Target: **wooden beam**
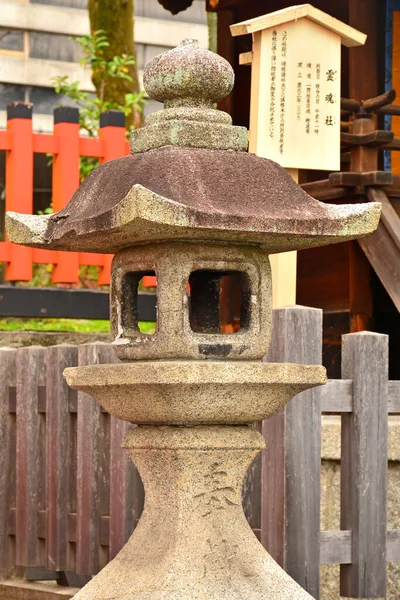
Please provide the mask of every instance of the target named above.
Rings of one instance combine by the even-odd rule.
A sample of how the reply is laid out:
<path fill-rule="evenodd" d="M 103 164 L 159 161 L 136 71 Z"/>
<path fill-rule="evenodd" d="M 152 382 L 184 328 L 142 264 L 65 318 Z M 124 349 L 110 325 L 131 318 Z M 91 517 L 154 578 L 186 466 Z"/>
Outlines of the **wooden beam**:
<path fill-rule="evenodd" d="M 341 566 L 340 577 L 340 594 L 345 597 L 360 598 L 386 598 L 386 546 L 387 524 L 387 467 L 388 357 L 388 336 L 369 332 L 363 332 L 344 335 L 342 345 L 342 376 L 353 380 L 353 412 L 342 416 L 341 441 L 341 530 L 352 530 L 352 547 L 351 564 Z"/>
<path fill-rule="evenodd" d="M 349 94 L 350 98 L 363 99 L 377 97 L 380 91 L 379 87 L 379 67 L 378 60 L 379 52 L 378 45 L 379 25 L 380 21 L 379 16 L 382 11 L 382 5 L 381 0 L 348 0 L 348 24 L 368 35 L 364 46 L 349 49 Z"/>
<path fill-rule="evenodd" d="M 57 585 L 57 583 L 36 583 L 14 580 L 10 581 L 0 581 L 0 600 L 70 600 L 80 590 L 77 588 L 63 588 Z"/>
<path fill-rule="evenodd" d="M 315 598 L 319 597 L 319 560 L 320 504 L 320 443 L 321 439 L 320 388 L 315 388 L 304 392 L 291 401 L 280 413 L 264 421 L 262 430 L 266 441 L 266 448 L 262 454 L 262 542 L 270 553 L 287 571 L 293 578 Z M 292 362 L 306 364 L 322 364 L 322 310 L 297 306 L 276 309 L 273 313 L 272 339 L 268 359 L 273 362 Z M 309 433 L 304 436 L 305 428 Z"/>
<path fill-rule="evenodd" d="M 358 242 L 398 310 L 400 311 L 400 271 L 397 267 L 399 263 L 399 250 L 383 221 L 380 221 L 377 230 L 372 234 L 358 240 Z"/>
<path fill-rule="evenodd" d="M 0 285 L 0 317 L 43 318 L 101 319 L 109 319 L 109 293 L 104 291 L 81 289 L 41 288 L 34 288 Z M 138 304 L 139 320 L 146 321 L 156 321 L 156 294 L 148 292 L 138 292 Z"/>

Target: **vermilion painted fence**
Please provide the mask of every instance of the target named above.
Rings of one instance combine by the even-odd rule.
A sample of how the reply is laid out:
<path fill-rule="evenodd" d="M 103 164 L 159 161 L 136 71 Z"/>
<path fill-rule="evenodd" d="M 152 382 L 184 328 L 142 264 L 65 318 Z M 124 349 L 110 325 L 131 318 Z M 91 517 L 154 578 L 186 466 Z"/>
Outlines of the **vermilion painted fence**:
<path fill-rule="evenodd" d="M 129 143 L 126 139 L 124 114 L 119 111 L 109 111 L 101 115 L 99 138 L 83 137 L 79 135 L 79 110 L 71 107 L 60 107 L 55 109 L 53 134 L 34 133 L 32 127 L 32 105 L 21 103 L 11 103 L 7 110 L 7 131 L 0 131 L 0 150 L 6 150 L 6 210 L 15 211 L 33 215 L 33 166 L 35 153 L 53 154 L 52 200 L 55 213 L 66 205 L 79 185 L 79 173 L 80 156 L 95 157 L 102 163 L 129 154 Z M 52 278 L 54 283 L 77 283 L 79 279 L 79 265 L 99 266 L 98 284 L 109 284 L 112 255 L 89 253 L 73 253 L 20 247 L 6 240 L 0 243 L 0 261 L 6 262 L 6 281 L 28 281 L 32 279 L 32 267 L 34 263 L 53 264 Z"/>

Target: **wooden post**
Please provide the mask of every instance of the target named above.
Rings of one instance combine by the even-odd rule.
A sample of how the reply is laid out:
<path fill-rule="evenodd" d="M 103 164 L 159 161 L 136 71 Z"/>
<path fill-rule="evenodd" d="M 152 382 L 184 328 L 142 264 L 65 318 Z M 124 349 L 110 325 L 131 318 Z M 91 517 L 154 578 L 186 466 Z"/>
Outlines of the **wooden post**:
<path fill-rule="evenodd" d="M 128 457 L 125 451 L 121 448 L 121 444 L 126 434 L 133 427 L 130 423 L 111 417 L 110 432 L 110 508 L 110 554 L 109 559 L 112 560 L 121 549 L 128 539 L 134 528 L 134 521 L 133 502 L 135 490 L 134 482 L 136 469 L 133 463 Z"/>
<path fill-rule="evenodd" d="M 355 598 L 386 598 L 386 541 L 387 519 L 387 467 L 388 361 L 388 336 L 369 332 L 346 334 L 342 339 L 342 378 L 353 380 L 353 413 L 342 414 L 341 498 L 341 529 L 352 531 L 352 564 L 341 565 L 340 580 L 340 596 Z"/>
<path fill-rule="evenodd" d="M 76 569 L 78 573 L 94 575 L 108 563 L 108 554 L 106 544 L 102 544 L 102 521 L 101 516 L 109 514 L 109 415 L 103 412 L 100 405 L 90 396 L 82 392 L 78 392 L 77 437 L 77 524 Z M 93 364 L 111 362 L 113 355 L 110 345 L 95 343 L 80 346 L 78 355 L 79 359 L 79 366 Z"/>
<path fill-rule="evenodd" d="M 17 378 L 16 409 L 17 431 L 16 443 L 17 447 L 16 472 L 17 491 L 16 502 L 16 564 L 22 566 L 41 566 L 45 564 L 44 541 L 43 531 L 41 531 L 42 517 L 45 517 L 45 420 L 43 414 L 45 410 L 45 348 L 33 346 L 17 350 Z"/>
<path fill-rule="evenodd" d="M 349 241 L 349 298 L 350 320 L 350 332 L 352 333 L 369 329 L 372 325 L 373 303 L 371 283 L 372 272 L 370 264 L 364 253 L 362 251 L 357 241 Z M 351 147 L 350 172 L 368 172 L 378 170 L 378 147 L 363 145 Z M 360 135 L 375 132 L 375 124 L 373 118 L 366 113 L 354 119 L 352 127 L 352 133 Z"/>
<path fill-rule="evenodd" d="M 46 356 L 46 431 L 47 445 L 46 478 L 47 527 L 46 538 L 46 562 L 47 568 L 56 571 L 73 571 L 75 566 L 69 542 L 69 531 L 68 514 L 73 512 L 71 505 L 71 493 L 76 487 L 76 483 L 73 479 L 75 475 L 71 453 L 73 446 L 73 435 L 70 408 L 70 397 L 73 392 L 68 386 L 63 376 L 63 372 L 66 367 L 78 365 L 78 347 L 73 345 L 61 345 L 48 348 Z"/>
<path fill-rule="evenodd" d="M 1 382 L 0 391 L 0 508 L 0 577 L 4 579 L 10 577 L 15 570 L 14 546 L 9 531 L 10 510 L 12 506 L 12 497 L 15 497 L 16 476 L 15 463 L 16 454 L 15 437 L 15 405 L 10 407 L 12 395 L 15 402 L 16 368 L 16 349 L 0 348 L 0 378 Z M 9 392 L 14 391 L 13 395 Z"/>
<path fill-rule="evenodd" d="M 263 422 L 262 429 L 267 446 L 262 455 L 261 541 L 278 563 L 305 589 L 315 598 L 319 598 L 320 530 L 320 461 L 321 427 L 320 396 L 319 387 L 300 394 L 287 405 L 283 411 Z M 297 306 L 273 310 L 272 337 L 268 360 L 272 362 L 293 362 L 305 364 L 322 364 L 322 310 Z"/>
<path fill-rule="evenodd" d="M 59 107 L 54 110 L 54 134 L 58 139 L 58 153 L 53 156 L 53 212 L 59 212 L 69 201 L 79 186 L 80 180 L 79 143 L 79 109 L 71 107 Z M 57 263 L 53 268 L 52 279 L 54 283 L 79 283 L 79 253 L 68 253 L 59 251 L 57 255 Z"/>
<path fill-rule="evenodd" d="M 101 164 L 114 159 L 122 157 L 126 155 L 126 127 L 125 116 L 122 111 L 110 110 L 100 115 L 100 125 L 99 136 L 104 144 L 104 154 L 101 160 Z M 110 274 L 113 255 L 102 255 L 103 263 L 99 270 L 98 285 L 108 285 L 110 282 Z"/>
<path fill-rule="evenodd" d="M 14 211 L 29 214 L 33 214 L 33 146 L 32 123 L 32 105 L 21 103 L 12 103 L 7 106 L 7 130 L 11 139 L 11 149 L 6 151 L 6 194 L 5 207 L 6 211 Z M 6 266 L 6 281 L 30 281 L 32 277 L 32 260 L 33 252 L 31 248 L 10 244 L 8 259 Z"/>

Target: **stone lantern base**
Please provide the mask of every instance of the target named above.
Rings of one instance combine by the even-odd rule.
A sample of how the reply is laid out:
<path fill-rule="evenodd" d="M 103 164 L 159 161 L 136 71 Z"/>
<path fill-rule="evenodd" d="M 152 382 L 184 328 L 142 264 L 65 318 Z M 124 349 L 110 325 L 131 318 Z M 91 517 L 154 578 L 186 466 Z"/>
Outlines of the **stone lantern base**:
<path fill-rule="evenodd" d="M 244 476 L 250 464 L 264 445 L 263 437 L 248 426 L 153 427 L 139 426 L 126 436 L 123 445 L 137 466 L 143 479 L 146 495 L 145 508 L 140 522 L 130 540 L 111 563 L 75 596 L 76 600 L 292 600 L 304 600 L 312 598 L 280 568 L 259 543 L 247 522 L 242 508 L 241 491 Z"/>
<path fill-rule="evenodd" d="M 301 600 L 311 597 L 279 567 L 258 541 L 247 522 L 242 507 L 241 490 L 246 471 L 264 444 L 263 437 L 246 424 L 276 413 L 297 393 L 325 382 L 325 369 L 321 366 L 242 361 L 146 361 L 67 368 L 64 374 L 70 386 L 92 395 L 115 417 L 142 424 L 133 429 L 125 438 L 123 446 L 139 470 L 145 489 L 145 505 L 141 519 L 130 540 L 115 558 L 84 588 L 75 596 L 76 600 Z"/>

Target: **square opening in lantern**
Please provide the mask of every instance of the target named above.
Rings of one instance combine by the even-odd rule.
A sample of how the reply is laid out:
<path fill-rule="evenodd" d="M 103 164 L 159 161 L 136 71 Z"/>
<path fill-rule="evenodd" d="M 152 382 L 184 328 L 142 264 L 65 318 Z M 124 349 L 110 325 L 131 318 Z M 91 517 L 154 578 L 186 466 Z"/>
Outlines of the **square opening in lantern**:
<path fill-rule="evenodd" d="M 154 271 L 139 271 L 135 272 L 129 272 L 125 273 L 122 283 L 122 308 L 121 315 L 123 332 L 125 337 L 135 337 L 140 333 L 147 335 L 153 335 L 156 331 L 157 323 L 144 320 L 141 314 L 140 305 L 139 291 L 148 292 L 156 289 L 156 275 Z"/>
<path fill-rule="evenodd" d="M 247 273 L 234 270 L 207 270 L 203 269 L 194 271 L 190 275 L 188 284 L 189 304 L 189 321 L 192 332 L 208 334 L 234 334 L 239 331 L 248 330 L 250 319 L 250 282 Z"/>

